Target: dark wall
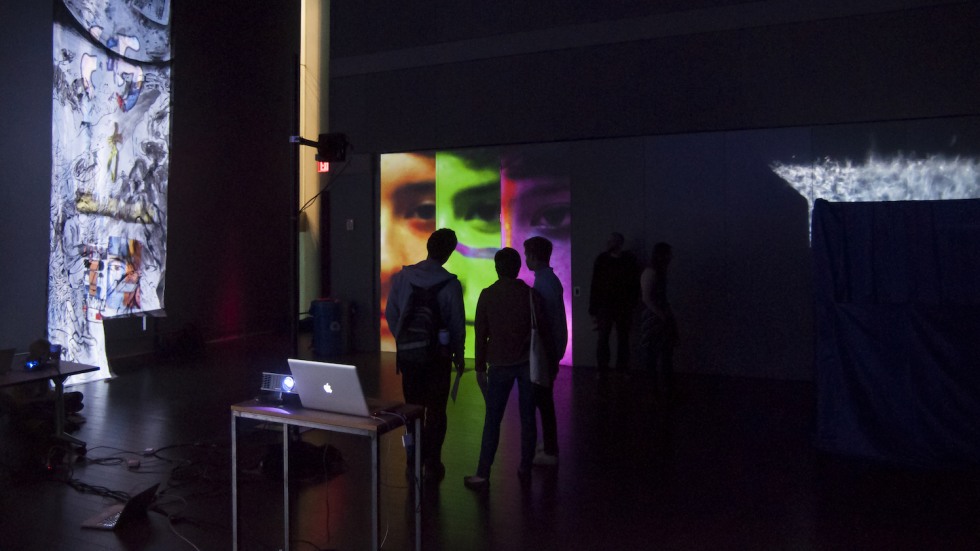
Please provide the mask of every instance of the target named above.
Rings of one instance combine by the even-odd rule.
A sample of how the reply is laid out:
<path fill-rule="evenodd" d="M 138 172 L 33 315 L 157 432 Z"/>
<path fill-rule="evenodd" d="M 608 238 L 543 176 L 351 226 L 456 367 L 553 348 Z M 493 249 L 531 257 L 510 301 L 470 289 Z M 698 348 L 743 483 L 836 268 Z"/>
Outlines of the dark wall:
<path fill-rule="evenodd" d="M 740 4 L 759 3 L 755 0 L 608 0 L 602 3 L 591 0 L 498 0 L 492 3 L 465 3 L 452 0 L 428 0 L 404 3 L 392 3 L 385 0 L 363 0 L 356 3 L 336 2 L 332 4 L 332 56 L 343 57 L 405 49 L 448 42 L 474 40 L 602 22 L 610 23 L 640 21 L 681 12 L 697 14 L 693 17 L 720 20 L 725 19 L 725 7 L 736 7 Z"/>
<path fill-rule="evenodd" d="M 171 170 L 169 186 L 168 250 L 165 302 L 168 317 L 158 324 L 164 333 L 193 323 L 208 338 L 232 337 L 244 334 L 285 330 L 292 308 L 289 303 L 290 221 L 294 203 L 293 147 L 287 142 L 296 127 L 295 87 L 299 44 L 299 2 L 243 3 L 222 1 L 203 3 L 174 2 L 172 14 L 174 48 Z M 21 0 L 3 7 L 2 67 L 7 76 L 0 80 L 0 117 L 4 127 L 0 143 L 4 176 L 0 191 L 2 266 L 0 346 L 21 346 L 45 334 L 51 164 L 51 109 L 52 3 Z M 109 348 L 120 348 L 113 340 L 137 341 L 137 349 L 150 341 L 151 332 L 143 333 L 138 319 L 112 324 Z"/>
<path fill-rule="evenodd" d="M 296 133 L 298 108 L 296 91 L 299 45 L 299 2 L 245 3 L 226 1 L 204 3 L 175 2 L 173 17 L 174 38 L 173 143 L 171 171 L 167 311 L 177 320 L 199 324 L 208 336 L 229 336 L 287 328 L 289 319 L 290 231 L 295 205 L 294 145 L 288 139 Z"/>
<path fill-rule="evenodd" d="M 0 67 L 8 76 L 0 80 L 0 120 L 2 124 L 0 135 L 0 164 L 3 174 L 0 184 L 0 259 L 0 330 L 0 347 L 17 347 L 23 351 L 30 342 L 46 335 L 46 304 L 51 182 L 51 165 L 52 25 L 53 11 L 51 2 L 23 0 L 5 4 L 0 10 L 0 15 L 8 28 L 1 36 Z"/>
<path fill-rule="evenodd" d="M 330 130 L 346 132 L 359 154 L 500 144 L 572 141 L 573 286 L 583 291 L 573 301 L 574 362 L 581 366 L 595 363 L 594 333 L 585 310 L 592 261 L 611 230 L 625 233 L 630 247 L 644 258 L 655 241 L 667 240 L 675 244 L 672 293 L 683 329 L 677 364 L 684 370 L 795 379 L 812 377 L 812 289 L 806 201 L 768 169 L 773 160 L 805 162 L 828 149 L 827 143 L 813 144 L 829 128 L 848 127 L 831 133 L 860 136 L 844 148 L 850 160 L 861 160 L 876 147 L 875 125 L 890 120 L 909 134 L 921 129 L 947 144 L 917 153 L 942 152 L 970 116 L 980 114 L 980 74 L 975 70 L 980 44 L 975 28 L 980 12 L 977 2 L 922 1 L 913 8 L 903 1 L 833 3 L 761 2 L 562 2 L 505 0 L 493 5 L 436 0 L 400 5 L 368 0 L 332 3 Z M 378 299 L 363 292 L 363 280 L 377 278 L 376 261 L 363 260 L 332 271 L 333 293 L 340 298 L 370 304 Z M 331 209 L 336 220 L 377 218 L 377 203 L 334 201 Z M 375 349 L 377 339 L 364 330 L 358 347 Z M 366 240 L 335 231 L 332 240 Z"/>
<path fill-rule="evenodd" d="M 574 26 L 529 30 L 506 26 L 508 19 L 486 14 L 479 5 L 433 1 L 410 4 L 417 17 L 401 20 L 401 9 L 378 9 L 378 2 L 334 2 L 332 15 L 331 128 L 348 132 L 361 153 L 464 146 L 839 123 L 971 114 L 977 110 L 980 75 L 974 68 L 980 42 L 976 28 L 980 7 L 976 2 L 919 2 L 920 8 L 908 9 L 906 2 L 855 1 L 844 6 L 818 8 L 779 0 L 690 11 L 670 10 L 667 2 L 634 19 L 605 19 L 605 3 L 593 2 L 590 10 L 570 21 Z M 388 31 L 407 25 L 425 30 L 392 42 Z M 454 29 L 479 27 L 479 39 L 463 40 Z M 371 48 L 374 43 L 393 44 L 388 52 Z"/>

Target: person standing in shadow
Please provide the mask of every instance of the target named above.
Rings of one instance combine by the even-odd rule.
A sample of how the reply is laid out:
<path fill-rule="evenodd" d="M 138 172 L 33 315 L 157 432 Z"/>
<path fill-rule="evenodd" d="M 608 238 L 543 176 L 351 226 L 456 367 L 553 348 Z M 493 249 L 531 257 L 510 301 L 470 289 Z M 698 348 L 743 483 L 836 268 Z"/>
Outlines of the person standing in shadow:
<path fill-rule="evenodd" d="M 506 246 L 495 254 L 494 259 L 498 280 L 482 291 L 477 302 L 475 321 L 475 366 L 477 381 L 485 397 L 486 409 L 477 473 L 463 478 L 466 488 L 479 491 L 489 487 L 490 472 L 499 443 L 500 427 L 510 393 L 516 380 L 519 395 L 521 456 L 518 475 L 522 483 L 529 482 L 535 449 L 536 435 L 535 410 L 529 360 L 533 310 L 536 319 L 543 320 L 545 315 L 540 294 L 517 277 L 521 266 L 520 254 L 515 250 Z M 538 331 L 546 350 L 550 349 L 550 333 L 547 324 L 538 323 Z"/>
<path fill-rule="evenodd" d="M 673 363 L 673 351 L 678 339 L 678 333 L 676 321 L 667 297 L 667 270 L 672 257 L 672 248 L 668 243 L 660 242 L 653 247 L 650 264 L 643 270 L 640 280 L 642 305 L 640 326 L 641 346 L 645 356 L 645 366 L 654 377 L 655 391 L 662 396 L 670 397 L 673 391 L 674 382 Z"/>
<path fill-rule="evenodd" d="M 635 256 L 630 252 L 623 249 L 625 238 L 621 233 L 615 232 L 609 236 L 606 250 L 599 255 L 594 262 L 590 291 L 589 313 L 592 317 L 598 334 L 597 349 L 597 359 L 598 377 L 602 378 L 609 370 L 611 357 L 610 336 L 615 328 L 617 347 L 615 367 L 616 372 L 624 372 L 629 369 L 630 343 L 630 331 L 639 295 L 639 270 Z"/>
<path fill-rule="evenodd" d="M 461 285 L 456 276 L 445 269 L 444 265 L 457 247 L 457 239 L 453 229 L 441 228 L 432 233 L 427 242 L 427 259 L 406 267 L 392 276 L 385 312 L 385 317 L 396 338 L 396 369 L 401 375 L 405 402 L 424 406 L 424 413 L 421 455 L 426 478 L 435 481 L 441 480 L 446 472 L 441 459 L 441 453 L 447 429 L 447 404 L 450 392 L 452 365 L 461 374 L 464 364 L 465 318 Z M 405 342 L 418 337 L 424 338 L 425 347 L 415 341 Z M 433 312 L 430 303 L 436 303 L 438 312 Z M 410 452 L 408 458 L 410 465 L 414 458 Z M 439 343 L 431 342 L 432 338 L 439 338 Z M 424 332 L 431 335 L 417 335 Z"/>
<path fill-rule="evenodd" d="M 548 326 L 552 337 L 551 342 L 549 369 L 551 384 L 547 386 L 533 384 L 535 406 L 541 417 L 542 442 L 534 457 L 533 464 L 539 466 L 558 466 L 558 456 L 557 424 L 553 394 L 553 385 L 559 369 L 559 360 L 564 354 L 568 337 L 562 284 L 550 264 L 550 260 L 553 247 L 551 241 L 543 237 L 535 236 L 524 241 L 525 264 L 535 274 L 533 287 L 542 297 L 545 315 L 543 320 Z"/>

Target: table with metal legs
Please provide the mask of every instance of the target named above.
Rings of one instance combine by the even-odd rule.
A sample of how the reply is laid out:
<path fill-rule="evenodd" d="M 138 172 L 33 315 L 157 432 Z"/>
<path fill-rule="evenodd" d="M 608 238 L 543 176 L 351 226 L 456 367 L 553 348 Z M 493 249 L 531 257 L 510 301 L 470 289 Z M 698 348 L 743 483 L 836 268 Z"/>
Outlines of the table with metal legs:
<path fill-rule="evenodd" d="M 380 468 L 380 457 L 379 438 L 394 429 L 414 422 L 415 448 L 415 480 L 421 480 L 421 419 L 423 410 L 420 406 L 404 404 L 388 409 L 391 413 L 383 413 L 376 417 L 358 417 L 302 408 L 298 406 L 272 405 L 254 399 L 231 406 L 231 421 L 233 550 L 237 551 L 239 547 L 238 490 L 237 423 L 241 418 L 282 425 L 283 500 L 284 551 L 289 551 L 290 536 L 289 515 L 289 428 L 296 427 L 351 434 L 367 438 L 370 444 L 371 468 L 371 525 L 372 549 L 379 549 Z M 415 487 L 415 549 L 421 550 L 421 498 L 419 489 Z"/>
<path fill-rule="evenodd" d="M 65 361 L 30 369 L 25 368 L 25 357 L 19 357 L 11 368 L 0 373 L 0 388 L 13 386 L 47 380 L 53 381 L 55 388 L 54 405 L 55 409 L 54 416 L 55 430 L 54 437 L 84 450 L 86 443 L 65 432 L 64 428 L 66 412 L 64 401 L 64 382 L 67 377 L 98 370 L 98 366 Z"/>

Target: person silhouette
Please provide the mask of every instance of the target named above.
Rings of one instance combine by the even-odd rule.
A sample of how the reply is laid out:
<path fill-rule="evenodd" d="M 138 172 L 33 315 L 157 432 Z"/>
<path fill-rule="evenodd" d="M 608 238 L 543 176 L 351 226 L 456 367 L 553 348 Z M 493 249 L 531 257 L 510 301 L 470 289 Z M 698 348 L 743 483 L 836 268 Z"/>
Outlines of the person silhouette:
<path fill-rule="evenodd" d="M 614 367 L 616 371 L 623 372 L 629 368 L 630 344 L 630 332 L 634 313 L 639 295 L 639 271 L 635 256 L 630 252 L 623 249 L 625 238 L 621 233 L 613 232 L 607 242 L 607 249 L 598 256 L 594 263 L 590 290 L 589 313 L 593 319 L 598 336 L 597 347 L 597 361 L 598 375 L 601 379 L 609 370 L 611 357 L 610 338 L 614 328 L 616 332 L 617 350 Z"/>
<path fill-rule="evenodd" d="M 516 382 L 519 396 L 521 457 L 518 475 L 523 484 L 530 480 L 536 441 L 535 409 L 529 363 L 532 320 L 532 310 L 536 319 L 545 319 L 541 295 L 517 277 L 521 266 L 520 254 L 515 250 L 506 246 L 493 256 L 498 280 L 481 292 L 477 304 L 475 322 L 475 367 L 478 383 L 485 397 L 486 409 L 478 466 L 475 475 L 464 477 L 464 485 L 471 490 L 485 490 L 489 485 L 490 470 L 499 444 L 500 427 L 511 390 Z M 552 346 L 548 324 L 538 323 L 538 331 L 547 351 Z"/>
<path fill-rule="evenodd" d="M 550 328 L 552 349 L 548 352 L 551 359 L 549 370 L 552 384 L 546 386 L 534 384 L 534 400 L 536 409 L 541 413 L 542 443 L 533 460 L 534 465 L 545 466 L 557 466 L 558 460 L 557 424 L 553 392 L 553 384 L 559 369 L 559 362 L 567 345 L 568 334 L 562 284 L 550 265 L 552 243 L 544 237 L 534 236 L 524 241 L 525 263 L 534 274 L 533 288 L 541 294 L 545 315 L 543 320 Z"/>
<path fill-rule="evenodd" d="M 431 480 L 441 480 L 445 473 L 445 467 L 440 458 L 447 428 L 446 408 L 450 392 L 452 365 L 460 374 L 464 368 L 465 319 L 462 287 L 456 275 L 446 270 L 444 266 L 457 247 L 457 239 L 453 229 L 441 228 L 432 233 L 427 242 L 427 258 L 416 264 L 407 266 L 392 276 L 385 312 L 386 320 L 394 335 L 399 336 L 413 301 L 414 288 L 433 289 L 439 309 L 439 330 L 445 329 L 446 342 L 439 342 L 447 348 L 447 354 L 423 365 L 403 360 L 403 351 L 396 351 L 396 366 L 402 377 L 403 396 L 406 402 L 421 405 L 425 408 L 421 454 L 426 477 Z"/>
<path fill-rule="evenodd" d="M 672 258 L 672 248 L 668 243 L 660 242 L 653 247 L 650 263 L 643 271 L 640 277 L 642 310 L 640 320 L 641 347 L 645 356 L 644 360 L 645 366 L 654 376 L 655 390 L 665 396 L 670 396 L 673 390 L 674 381 L 673 364 L 673 351 L 678 339 L 678 333 L 676 321 L 667 297 L 667 270 Z"/>

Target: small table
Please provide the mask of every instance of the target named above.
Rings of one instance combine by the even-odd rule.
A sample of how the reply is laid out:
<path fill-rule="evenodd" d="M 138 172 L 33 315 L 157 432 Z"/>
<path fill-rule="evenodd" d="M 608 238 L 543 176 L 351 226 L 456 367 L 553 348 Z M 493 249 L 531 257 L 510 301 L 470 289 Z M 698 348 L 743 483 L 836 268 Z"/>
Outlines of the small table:
<path fill-rule="evenodd" d="M 289 519 L 289 488 L 288 477 L 289 427 L 302 427 L 357 435 L 369 438 L 371 449 L 371 489 L 372 549 L 379 549 L 380 461 L 379 436 L 414 421 L 415 449 L 415 480 L 421 480 L 421 422 L 423 407 L 405 403 L 387 410 L 395 413 L 386 413 L 379 417 L 362 417 L 339 414 L 293 406 L 268 404 L 254 399 L 231 406 L 231 419 L 233 550 L 238 551 L 238 491 L 237 468 L 237 422 L 239 417 L 283 425 L 283 443 L 284 551 L 289 551 L 290 534 Z M 421 551 L 421 501 L 420 490 L 415 488 L 415 548 Z"/>
<path fill-rule="evenodd" d="M 18 357 L 9 371 L 0 372 L 0 388 L 1 388 L 45 380 L 54 380 L 56 390 L 55 403 L 55 438 L 85 448 L 86 443 L 64 432 L 65 411 L 64 400 L 64 381 L 69 376 L 99 370 L 97 366 L 66 361 L 61 361 L 57 366 L 48 366 L 31 369 L 25 369 L 26 357 Z"/>

